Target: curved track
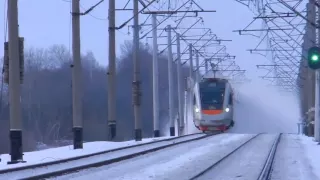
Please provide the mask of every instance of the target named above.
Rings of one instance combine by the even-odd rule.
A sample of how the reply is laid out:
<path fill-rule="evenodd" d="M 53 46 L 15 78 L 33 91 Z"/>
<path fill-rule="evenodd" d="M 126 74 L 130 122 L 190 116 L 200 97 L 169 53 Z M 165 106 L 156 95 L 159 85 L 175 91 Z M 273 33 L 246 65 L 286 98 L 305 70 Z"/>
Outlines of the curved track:
<path fill-rule="evenodd" d="M 48 178 L 53 176 L 57 176 L 93 167 L 96 167 L 110 164 L 129 159 L 142 155 L 177 145 L 194 141 L 206 138 L 217 134 L 207 135 L 201 133 L 197 133 L 188 135 L 177 137 L 141 144 L 119 148 L 101 152 L 72 158 L 49 162 L 45 163 L 26 166 L 2 170 L 0 172 L 0 179 L 9 179 L 14 177 L 14 179 L 39 179 Z"/>
<path fill-rule="evenodd" d="M 272 145 L 265 161 L 262 169 L 260 173 L 259 172 L 259 177 L 257 177 L 257 180 L 266 180 L 270 179 L 275 155 L 277 148 L 278 145 L 280 141 L 281 137 L 282 134 L 279 134 L 275 139 Z M 257 134 L 257 135 L 249 139 L 226 155 L 224 156 L 219 160 L 215 162 L 211 165 L 198 173 L 189 179 L 190 180 L 202 179 L 205 175 L 211 171 L 211 170 L 219 165 L 229 157 L 234 154 L 235 154 L 242 148 L 243 148 L 252 141 L 258 137 L 262 135 L 263 134 Z"/>

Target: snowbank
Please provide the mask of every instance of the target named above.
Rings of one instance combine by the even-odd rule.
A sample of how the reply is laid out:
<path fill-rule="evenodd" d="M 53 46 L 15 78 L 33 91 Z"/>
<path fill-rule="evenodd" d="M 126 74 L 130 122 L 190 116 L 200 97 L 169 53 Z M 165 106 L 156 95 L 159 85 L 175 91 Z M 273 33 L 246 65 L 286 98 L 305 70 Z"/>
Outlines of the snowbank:
<path fill-rule="evenodd" d="M 120 142 L 94 142 L 84 143 L 84 148 L 75 150 L 74 151 L 73 146 L 66 146 L 57 148 L 53 148 L 39 151 L 29 152 L 24 153 L 24 160 L 28 162 L 25 163 L 7 165 L 7 162 L 10 161 L 10 155 L 8 154 L 2 154 L 1 156 L 0 169 L 3 169 L 15 167 L 41 163 L 52 161 L 69 158 L 99 152 L 118 148 L 128 146 L 145 143 L 158 140 L 170 138 L 171 137 L 162 137 L 158 138 L 146 138 L 139 142 L 133 141 L 135 140 L 130 141 Z"/>
<path fill-rule="evenodd" d="M 304 153 L 309 162 L 310 166 L 311 165 L 313 173 L 320 179 L 320 158 L 319 154 L 320 150 L 320 144 L 319 146 L 317 142 L 315 142 L 313 137 L 309 137 L 304 135 L 300 135 L 299 137 L 304 148 L 305 153 Z"/>

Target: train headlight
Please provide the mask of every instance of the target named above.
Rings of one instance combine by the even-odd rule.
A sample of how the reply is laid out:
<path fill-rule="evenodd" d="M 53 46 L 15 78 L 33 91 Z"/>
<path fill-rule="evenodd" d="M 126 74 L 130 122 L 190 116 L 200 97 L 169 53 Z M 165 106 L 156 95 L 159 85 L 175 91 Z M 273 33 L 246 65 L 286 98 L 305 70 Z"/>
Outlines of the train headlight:
<path fill-rule="evenodd" d="M 201 110 L 197 107 L 194 108 L 194 109 L 196 113 L 199 113 L 200 111 Z"/>
<path fill-rule="evenodd" d="M 231 111 L 230 110 L 228 107 L 224 110 L 227 112 Z"/>

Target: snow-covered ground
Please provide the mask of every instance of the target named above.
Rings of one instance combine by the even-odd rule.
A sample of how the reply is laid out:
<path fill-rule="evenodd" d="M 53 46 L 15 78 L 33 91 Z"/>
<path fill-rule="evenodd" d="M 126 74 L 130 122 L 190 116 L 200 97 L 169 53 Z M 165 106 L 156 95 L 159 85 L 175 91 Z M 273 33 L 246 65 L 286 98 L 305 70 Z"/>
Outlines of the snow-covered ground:
<path fill-rule="evenodd" d="M 278 144 L 278 148 L 275 157 L 274 168 L 272 172 L 271 180 L 316 180 L 320 179 L 316 177 L 315 173 L 318 173 L 320 169 L 312 169 L 313 163 L 307 158 L 311 154 L 306 151 L 305 143 L 309 141 L 309 139 L 299 135 L 291 134 L 284 134 L 281 139 L 280 143 Z M 317 157 L 317 153 L 312 156 Z"/>
<path fill-rule="evenodd" d="M 302 135 L 301 135 L 297 138 L 296 138 L 302 145 L 304 150 L 303 154 L 305 155 L 311 167 L 310 168 L 316 176 L 320 179 L 320 158 L 319 154 L 320 150 L 320 144 L 319 146 L 317 142 L 315 142 L 313 137 L 309 137 Z"/>
<path fill-rule="evenodd" d="M 145 179 L 143 180 L 152 179 L 187 179 L 193 175 L 199 170 L 206 167 L 214 161 L 218 160 L 232 150 L 253 136 L 245 134 L 241 135 L 237 134 L 221 134 L 221 135 L 208 138 L 186 144 L 177 145 L 169 148 L 165 151 L 159 151 L 141 156 L 128 160 L 107 166 L 98 167 L 82 171 L 78 173 L 72 174 L 57 178 L 58 179 L 77 179 L 81 180 L 92 179 L 108 179 L 138 180 Z"/>
<path fill-rule="evenodd" d="M 267 157 L 271 147 L 277 135 L 273 134 L 265 134 L 259 136 L 251 141 L 247 144 L 234 153 L 229 156 L 216 166 L 200 177 L 199 180 L 255 180 L 260 176 L 261 170 L 265 163 L 265 160 Z"/>
<path fill-rule="evenodd" d="M 153 153 L 140 156 L 114 164 L 95 168 L 88 169 L 76 173 L 54 178 L 58 180 L 75 179 L 104 179 L 106 178 L 114 180 L 156 179 L 157 180 L 164 179 L 168 180 L 173 179 L 189 179 L 219 160 L 227 154 L 254 135 L 244 134 L 226 133 L 218 136 L 214 136 L 210 138 L 197 141 L 168 148 L 166 151 L 158 151 Z M 272 180 L 319 180 L 320 170 L 317 155 L 320 150 L 318 145 L 312 142 L 312 138 L 291 134 L 287 134 L 282 137 L 277 150 L 272 175 Z M 238 180 L 255 179 L 259 176 L 259 173 L 263 166 L 270 147 L 273 143 L 275 135 L 269 134 L 258 137 L 252 141 L 208 172 L 199 179 L 234 179 L 236 176 Z"/>
<path fill-rule="evenodd" d="M 94 142 L 84 143 L 84 148 L 75 150 L 74 151 L 73 146 L 67 146 L 56 148 L 54 148 L 43 150 L 31 152 L 25 152 L 24 155 L 24 159 L 27 163 L 21 163 L 17 164 L 7 165 L 7 162 L 10 161 L 10 155 L 8 154 L 3 154 L 0 156 L 1 160 L 0 165 L 0 170 L 3 169 L 28 165 L 41 163 L 63 159 L 94 153 L 109 150 L 127 146 L 138 144 L 145 143 L 158 140 L 170 138 L 171 137 L 162 137 L 158 138 L 146 138 L 139 142 L 134 141 L 116 142 Z"/>
<path fill-rule="evenodd" d="M 142 146 L 138 146 L 120 150 L 101 154 L 79 159 L 66 162 L 52 165 L 23 170 L 18 172 L 6 173 L 0 175 L 0 180 L 15 179 L 28 179 L 32 177 L 65 170 L 66 169 L 72 169 L 81 167 L 93 164 L 99 164 L 102 162 L 117 160 L 121 159 L 123 157 L 128 156 L 132 154 L 138 154 L 152 149 L 159 148 L 170 145 L 174 143 L 184 142 L 195 138 L 199 138 L 205 135 L 202 134 L 196 134 L 198 135 L 188 136 L 182 137 L 178 139 L 168 140 L 150 144 L 146 144 Z"/>

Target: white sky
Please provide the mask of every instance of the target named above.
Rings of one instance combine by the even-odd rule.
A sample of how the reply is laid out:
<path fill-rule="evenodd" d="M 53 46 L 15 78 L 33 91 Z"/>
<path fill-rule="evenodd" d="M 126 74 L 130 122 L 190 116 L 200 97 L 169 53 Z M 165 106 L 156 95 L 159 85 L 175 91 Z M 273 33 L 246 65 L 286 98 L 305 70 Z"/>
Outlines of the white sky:
<path fill-rule="evenodd" d="M 214 33 L 218 35 L 221 39 L 230 39 L 234 41 L 225 43 L 227 46 L 229 54 L 236 55 L 236 61 L 242 68 L 247 70 L 246 77 L 254 78 L 265 73 L 261 70 L 257 70 L 255 64 L 263 64 L 269 60 L 262 56 L 250 54 L 246 49 L 253 49 L 260 40 L 252 36 L 243 36 L 231 31 L 245 28 L 253 19 L 253 13 L 246 7 L 233 0 L 198 0 L 199 4 L 206 10 L 215 10 L 218 12 L 212 13 L 206 13 L 200 14 L 204 19 L 205 27 L 211 28 Z M 26 47 L 47 47 L 54 44 L 63 44 L 71 48 L 71 30 L 70 3 L 66 0 L 19 0 L 19 13 L 20 35 L 25 38 Z M 108 49 L 108 22 L 107 18 L 108 6 L 108 0 L 106 0 L 88 15 L 81 17 L 81 44 L 82 52 L 90 50 L 94 53 L 97 60 L 103 65 L 107 65 Z M 117 32 L 117 55 L 119 55 L 120 46 L 124 40 L 132 40 L 132 33 L 127 36 L 128 26 Z M 132 16 L 132 11 L 118 11 L 116 17 L 117 26 L 121 24 Z M 80 0 L 81 5 L 84 9 L 88 9 L 100 0 Z M 122 8 L 128 0 L 116 0 L 117 8 Z M 4 27 L 0 29 L 0 42 L 4 42 Z M 6 9 L 4 5 L 6 0 L 2 0 L 0 7 L 3 11 Z M 4 18 L 5 13 L 2 13 L 0 21 L 4 25 Z M 140 15 L 140 23 L 146 18 L 146 15 Z M 0 54 L 3 54 L 3 43 L 0 43 Z M 187 21 L 184 21 L 182 27 L 188 27 Z M 260 28 L 259 24 L 253 26 L 250 28 Z M 132 8 L 132 2 L 130 2 L 128 8 Z M 151 24 L 151 19 L 147 22 Z M 164 47 L 160 46 L 160 50 Z M 165 22 L 163 25 L 167 25 Z"/>

